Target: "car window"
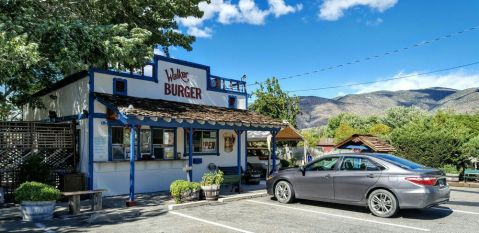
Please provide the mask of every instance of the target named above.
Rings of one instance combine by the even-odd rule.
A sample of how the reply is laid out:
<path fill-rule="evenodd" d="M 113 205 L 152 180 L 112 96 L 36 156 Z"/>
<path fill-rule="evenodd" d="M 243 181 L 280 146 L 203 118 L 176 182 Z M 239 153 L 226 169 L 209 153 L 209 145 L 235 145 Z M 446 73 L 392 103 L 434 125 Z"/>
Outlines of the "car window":
<path fill-rule="evenodd" d="M 339 159 L 338 157 L 327 157 L 329 158 L 324 158 L 314 162 L 307 166 L 305 170 L 310 171 L 317 171 L 330 170 L 334 170 L 335 166 Z"/>
<path fill-rule="evenodd" d="M 424 165 L 418 164 L 403 158 L 397 157 L 393 155 L 387 154 L 373 154 L 375 155 L 370 155 L 372 156 L 379 159 L 389 162 L 403 168 L 410 169 L 420 169 L 425 167 Z"/>
<path fill-rule="evenodd" d="M 369 160 L 370 159 L 359 157 L 345 157 L 343 161 L 340 169 L 344 171 L 377 171 L 381 169 Z"/>

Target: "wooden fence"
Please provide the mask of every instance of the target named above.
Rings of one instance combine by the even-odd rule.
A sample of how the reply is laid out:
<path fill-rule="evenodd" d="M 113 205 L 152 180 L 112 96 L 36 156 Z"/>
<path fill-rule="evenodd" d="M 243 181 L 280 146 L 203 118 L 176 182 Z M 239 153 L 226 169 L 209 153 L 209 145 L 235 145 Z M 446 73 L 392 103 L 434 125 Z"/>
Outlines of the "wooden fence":
<path fill-rule="evenodd" d="M 77 163 L 75 135 L 75 123 L 54 123 L 32 122 L 0 122 L 0 186 L 4 189 L 6 200 L 12 201 L 14 191 L 19 185 L 18 172 L 21 165 L 29 158 L 33 156 L 39 156 L 45 164 L 49 166 L 53 172 L 50 178 L 50 183 L 59 186 L 60 182 L 60 175 L 75 172 Z"/>

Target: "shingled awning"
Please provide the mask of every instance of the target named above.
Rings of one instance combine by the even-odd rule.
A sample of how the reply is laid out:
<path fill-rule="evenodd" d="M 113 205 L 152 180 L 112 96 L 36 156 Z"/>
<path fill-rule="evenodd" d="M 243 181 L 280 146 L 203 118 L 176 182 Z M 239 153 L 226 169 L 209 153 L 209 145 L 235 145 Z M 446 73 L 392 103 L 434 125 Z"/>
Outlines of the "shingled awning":
<path fill-rule="evenodd" d="M 156 121 L 163 120 L 169 122 L 173 120 L 177 122 L 188 122 L 192 124 L 193 122 L 201 124 L 240 126 L 244 127 L 265 128 L 281 128 L 288 125 L 281 121 L 252 111 L 219 107 L 193 104 L 157 99 L 142 98 L 127 96 L 112 95 L 100 93 L 94 93 L 96 99 L 110 108 L 113 108 L 129 118 L 136 118 L 142 120 L 147 118 L 151 121 Z"/>
<path fill-rule="evenodd" d="M 364 135 L 357 134 L 353 135 L 349 138 L 341 142 L 336 145 L 336 148 L 341 149 L 349 149 L 346 147 L 351 146 L 365 146 L 374 152 L 381 152 L 385 153 L 392 152 L 396 151 L 394 147 L 378 138 L 372 135 Z"/>

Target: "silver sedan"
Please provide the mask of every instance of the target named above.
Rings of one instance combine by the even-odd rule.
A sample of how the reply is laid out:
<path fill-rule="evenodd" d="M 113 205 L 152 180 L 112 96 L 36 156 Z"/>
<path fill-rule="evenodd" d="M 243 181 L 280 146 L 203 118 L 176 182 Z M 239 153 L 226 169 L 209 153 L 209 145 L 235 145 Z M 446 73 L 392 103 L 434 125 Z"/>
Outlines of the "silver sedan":
<path fill-rule="evenodd" d="M 443 172 L 437 169 L 431 168 L 388 154 L 364 154 L 342 154 L 330 155 L 317 159 L 302 167 L 283 170 L 269 177 L 267 181 L 267 190 L 270 195 L 274 195 L 279 202 L 290 203 L 296 198 L 363 206 L 367 206 L 374 215 L 381 217 L 390 217 L 396 214 L 399 209 L 415 209 L 431 207 L 449 201 L 450 191 Z"/>

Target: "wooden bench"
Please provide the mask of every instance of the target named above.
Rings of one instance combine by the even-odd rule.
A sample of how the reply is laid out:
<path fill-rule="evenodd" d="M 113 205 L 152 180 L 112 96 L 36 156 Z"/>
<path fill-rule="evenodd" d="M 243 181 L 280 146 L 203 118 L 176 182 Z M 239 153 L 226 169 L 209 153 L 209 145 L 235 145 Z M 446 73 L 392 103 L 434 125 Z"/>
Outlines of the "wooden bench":
<path fill-rule="evenodd" d="M 232 185 L 232 189 L 236 186 L 238 187 L 238 191 L 240 191 L 239 188 L 241 180 L 241 175 L 238 174 L 238 168 L 235 166 L 231 166 L 229 167 L 218 167 L 218 169 L 222 171 L 224 173 L 223 177 L 224 179 L 222 184 L 228 185 Z"/>
<path fill-rule="evenodd" d="M 479 170 L 471 169 L 465 169 L 464 172 L 464 181 L 467 182 L 467 179 L 472 177 L 479 177 Z"/>
<path fill-rule="evenodd" d="M 62 192 L 61 195 L 67 197 L 69 200 L 69 213 L 75 215 L 79 213 L 80 211 L 80 196 L 83 195 L 91 195 L 91 207 L 93 211 L 101 210 L 102 208 L 102 192 L 106 192 L 108 190 L 104 189 L 100 189 L 96 190 L 77 191 L 73 192 Z"/>

